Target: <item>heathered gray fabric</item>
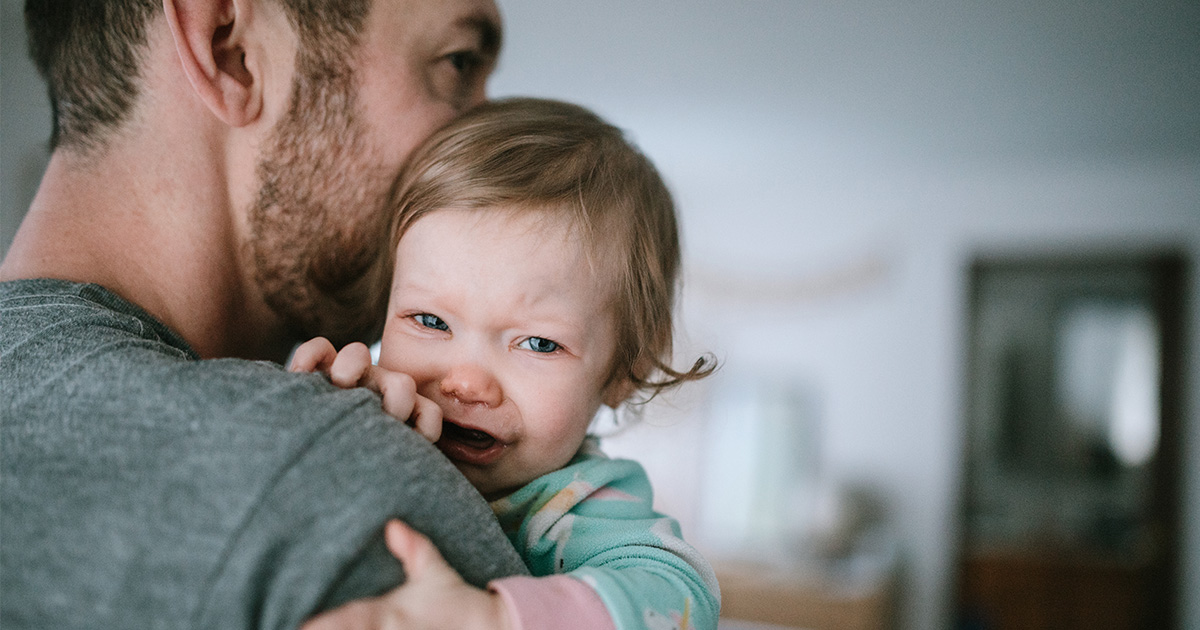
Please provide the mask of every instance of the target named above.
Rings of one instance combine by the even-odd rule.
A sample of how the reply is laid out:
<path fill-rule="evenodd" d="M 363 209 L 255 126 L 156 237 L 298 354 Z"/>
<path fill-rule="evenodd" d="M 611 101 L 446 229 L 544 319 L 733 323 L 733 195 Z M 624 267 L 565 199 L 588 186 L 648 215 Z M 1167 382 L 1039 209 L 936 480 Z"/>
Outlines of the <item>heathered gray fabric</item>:
<path fill-rule="evenodd" d="M 451 563 L 473 584 L 526 570 L 481 498 L 424 438 L 381 413 L 378 398 L 363 390 L 339 391 L 317 375 L 290 375 L 275 364 L 234 360 L 200 360 L 181 338 L 135 306 L 100 287 L 49 280 L 0 282 L 0 626 L 4 628 L 293 628 L 313 612 L 361 596 L 377 594 L 402 581 L 402 572 L 383 546 L 380 530 L 387 518 L 397 515 L 431 536 Z"/>

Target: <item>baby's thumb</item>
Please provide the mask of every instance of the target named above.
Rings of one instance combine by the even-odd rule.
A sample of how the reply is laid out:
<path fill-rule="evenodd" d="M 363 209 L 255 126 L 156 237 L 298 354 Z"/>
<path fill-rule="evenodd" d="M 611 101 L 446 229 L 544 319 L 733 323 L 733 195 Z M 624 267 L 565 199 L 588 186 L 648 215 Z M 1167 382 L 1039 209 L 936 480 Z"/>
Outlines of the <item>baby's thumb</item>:
<path fill-rule="evenodd" d="M 432 542 L 425 536 L 397 519 L 388 522 L 385 528 L 385 542 L 391 553 L 403 564 L 407 582 L 420 579 L 428 573 L 448 566 Z"/>

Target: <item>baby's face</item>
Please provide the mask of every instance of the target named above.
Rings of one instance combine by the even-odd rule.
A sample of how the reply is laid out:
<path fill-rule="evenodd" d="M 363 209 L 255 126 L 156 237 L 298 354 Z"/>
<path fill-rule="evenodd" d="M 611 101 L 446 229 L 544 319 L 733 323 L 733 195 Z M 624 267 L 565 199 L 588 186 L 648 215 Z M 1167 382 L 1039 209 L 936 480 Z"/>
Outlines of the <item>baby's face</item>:
<path fill-rule="evenodd" d="M 419 393 L 437 403 L 443 411 L 443 434 L 437 445 L 484 495 L 491 500 L 567 463 L 577 451 L 600 404 L 618 404 L 624 384 L 605 386 L 617 343 L 611 306 L 612 282 L 588 261 L 585 247 L 566 217 L 545 211 L 461 210 L 446 208 L 415 221 L 400 241 L 379 365 L 414 377 Z"/>

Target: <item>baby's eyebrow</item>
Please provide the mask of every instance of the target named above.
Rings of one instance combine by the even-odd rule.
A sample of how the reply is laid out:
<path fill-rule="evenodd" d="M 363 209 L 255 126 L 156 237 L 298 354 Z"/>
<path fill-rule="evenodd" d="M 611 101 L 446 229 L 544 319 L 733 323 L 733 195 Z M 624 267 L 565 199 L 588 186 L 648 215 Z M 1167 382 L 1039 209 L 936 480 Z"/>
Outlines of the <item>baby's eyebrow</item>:
<path fill-rule="evenodd" d="M 390 299 L 396 299 L 413 294 L 420 295 L 428 294 L 433 290 L 438 288 L 436 284 L 432 283 L 428 284 L 422 283 L 420 278 L 415 278 L 409 277 L 402 281 L 393 285 L 390 294 Z"/>

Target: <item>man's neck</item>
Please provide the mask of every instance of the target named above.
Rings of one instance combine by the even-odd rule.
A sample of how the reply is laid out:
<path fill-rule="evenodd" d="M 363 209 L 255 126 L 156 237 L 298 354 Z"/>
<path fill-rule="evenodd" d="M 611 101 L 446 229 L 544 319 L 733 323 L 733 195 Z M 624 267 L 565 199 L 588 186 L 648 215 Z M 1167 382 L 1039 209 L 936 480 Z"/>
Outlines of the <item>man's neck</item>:
<path fill-rule="evenodd" d="M 228 196 L 213 194 L 222 189 L 219 172 L 193 168 L 197 162 L 166 159 L 145 152 L 116 149 L 90 164 L 61 150 L 52 157 L 37 195 L 0 268 L 0 280 L 43 277 L 99 284 L 139 306 L 181 335 L 200 355 L 207 358 L 231 356 L 282 361 L 290 346 L 277 320 L 257 294 L 241 263 L 237 234 Z"/>

